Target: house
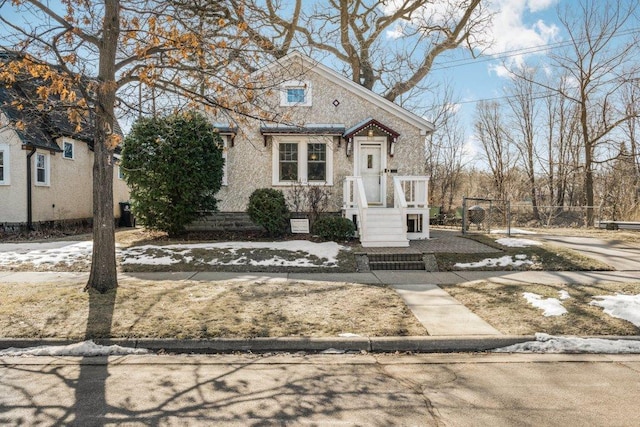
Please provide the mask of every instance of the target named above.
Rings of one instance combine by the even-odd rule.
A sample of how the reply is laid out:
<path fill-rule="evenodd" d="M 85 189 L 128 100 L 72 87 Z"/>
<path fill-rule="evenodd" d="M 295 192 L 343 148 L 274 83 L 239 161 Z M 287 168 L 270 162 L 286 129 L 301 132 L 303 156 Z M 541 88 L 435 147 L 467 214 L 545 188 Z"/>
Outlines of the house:
<path fill-rule="evenodd" d="M 65 111 L 46 111 L 28 100 L 37 99 L 37 82 L 26 80 L 7 86 L 0 84 L 0 231 L 13 231 L 36 228 L 42 225 L 89 223 L 93 215 L 92 194 L 93 142 L 91 125 L 85 124 L 80 131 L 68 119 Z M 127 186 L 116 168 L 114 179 L 114 214 L 120 216 L 119 202 L 127 201 L 130 195 Z"/>
<path fill-rule="evenodd" d="M 221 214 L 245 212 L 251 193 L 256 189 L 270 187 L 282 190 L 286 196 L 293 186 L 323 186 L 330 191 L 329 211 L 338 212 L 356 222 L 362 246 L 408 246 L 408 240 L 429 238 L 427 195 L 428 179 L 425 175 L 425 142 L 434 129 L 430 122 L 406 110 L 300 53 L 294 52 L 258 71 L 256 77 L 265 82 L 274 82 L 273 87 L 258 94 L 260 105 L 280 119 L 276 123 L 249 119 L 217 126 L 225 142 L 226 169 L 223 187 L 218 194 Z M 201 228 L 207 225 L 205 221 L 193 225 Z"/>

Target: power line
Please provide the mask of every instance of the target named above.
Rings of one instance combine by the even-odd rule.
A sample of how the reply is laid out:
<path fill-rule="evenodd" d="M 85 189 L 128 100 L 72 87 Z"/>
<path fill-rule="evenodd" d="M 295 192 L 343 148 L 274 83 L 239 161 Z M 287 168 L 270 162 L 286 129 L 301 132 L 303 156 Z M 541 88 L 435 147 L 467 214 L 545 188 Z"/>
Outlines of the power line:
<path fill-rule="evenodd" d="M 585 41 L 587 39 L 585 38 L 574 41 L 564 41 L 533 46 L 532 47 L 509 50 L 503 52 L 497 55 L 489 56 L 481 58 L 467 58 L 441 62 L 441 65 L 432 68 L 432 71 L 442 70 L 479 63 L 499 60 L 520 55 L 532 54 L 552 49 L 555 49 L 567 46 L 577 42 Z M 640 28 L 634 28 L 632 29 L 626 30 L 613 35 L 612 37 L 619 37 L 629 35 L 635 33 L 640 32 Z"/>

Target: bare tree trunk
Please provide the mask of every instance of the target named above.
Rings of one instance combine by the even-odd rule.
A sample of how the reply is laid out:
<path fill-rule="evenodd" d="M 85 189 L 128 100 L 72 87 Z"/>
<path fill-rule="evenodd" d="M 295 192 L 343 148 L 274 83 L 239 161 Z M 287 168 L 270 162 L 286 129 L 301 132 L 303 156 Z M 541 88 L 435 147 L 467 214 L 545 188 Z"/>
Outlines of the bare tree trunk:
<path fill-rule="evenodd" d="M 103 293 L 118 286 L 115 251 L 115 221 L 113 211 L 113 151 L 118 142 L 113 132 L 115 119 L 114 110 L 116 89 L 115 76 L 115 64 L 119 33 L 119 0 L 106 0 L 104 6 L 103 37 L 99 49 L 99 60 L 98 83 L 95 112 L 95 128 L 93 182 L 93 252 L 90 276 L 86 287 L 91 288 Z"/>

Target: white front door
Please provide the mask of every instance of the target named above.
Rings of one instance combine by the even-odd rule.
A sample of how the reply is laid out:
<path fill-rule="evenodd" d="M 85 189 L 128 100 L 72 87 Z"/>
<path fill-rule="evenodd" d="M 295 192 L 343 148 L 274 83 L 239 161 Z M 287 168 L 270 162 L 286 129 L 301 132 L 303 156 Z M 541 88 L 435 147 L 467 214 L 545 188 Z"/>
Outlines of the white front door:
<path fill-rule="evenodd" d="M 359 146 L 358 165 L 359 170 L 356 170 L 356 175 L 361 176 L 364 186 L 368 204 L 379 205 L 383 204 L 385 200 L 383 195 L 384 183 L 384 159 L 382 155 L 383 151 L 383 142 L 366 142 L 362 141 Z"/>

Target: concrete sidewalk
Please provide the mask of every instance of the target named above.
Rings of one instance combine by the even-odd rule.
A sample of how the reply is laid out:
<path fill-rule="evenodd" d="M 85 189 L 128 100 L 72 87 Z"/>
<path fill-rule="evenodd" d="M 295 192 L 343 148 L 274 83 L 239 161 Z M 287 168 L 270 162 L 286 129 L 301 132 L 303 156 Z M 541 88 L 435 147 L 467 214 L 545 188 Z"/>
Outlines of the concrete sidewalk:
<path fill-rule="evenodd" d="M 498 283 L 543 284 L 593 284 L 609 282 L 636 282 L 640 280 L 640 271 L 605 271 L 593 272 L 561 271 L 551 272 L 529 271 L 524 272 L 486 271 L 428 272 L 424 271 L 374 271 L 363 273 L 288 273 L 234 272 L 173 272 L 119 273 L 120 281 L 135 279 L 156 281 L 173 280 L 190 280 L 207 282 L 225 280 L 247 280 L 264 281 L 279 280 L 346 282 L 369 284 L 386 284 L 396 290 L 416 317 L 427 329 L 429 336 L 454 339 L 469 338 L 498 338 L 502 334 L 438 286 L 442 284 L 455 284 L 481 280 Z M 52 272 L 0 272 L 0 282 L 85 282 L 88 278 L 88 273 Z M 371 347 L 370 339 L 366 344 Z"/>

